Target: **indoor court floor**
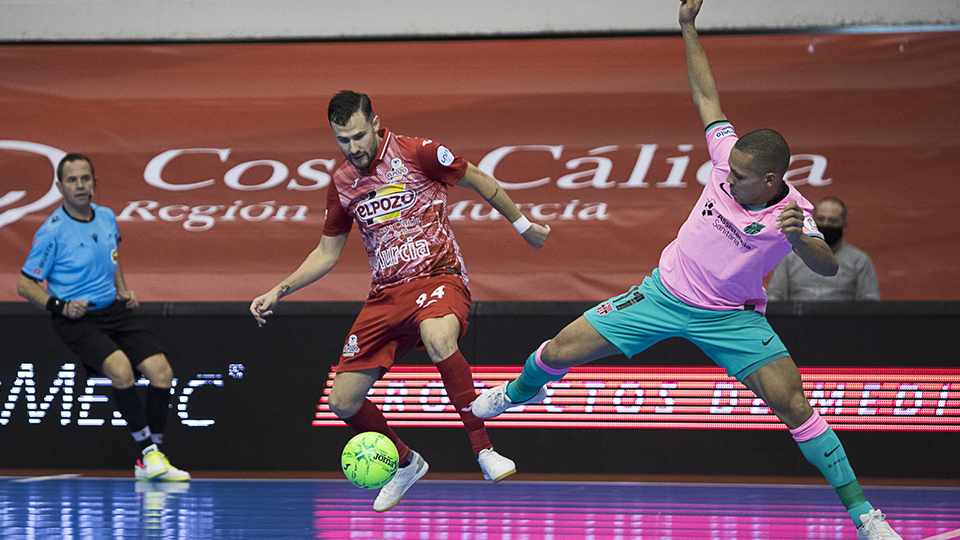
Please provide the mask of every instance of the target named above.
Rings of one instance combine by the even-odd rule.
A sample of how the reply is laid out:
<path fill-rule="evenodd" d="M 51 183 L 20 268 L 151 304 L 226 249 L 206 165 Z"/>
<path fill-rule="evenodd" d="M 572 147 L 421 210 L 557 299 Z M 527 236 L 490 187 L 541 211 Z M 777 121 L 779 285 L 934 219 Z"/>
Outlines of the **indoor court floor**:
<path fill-rule="evenodd" d="M 512 540 L 581 539 L 786 539 L 825 540 L 856 539 L 856 533 L 833 491 L 827 486 L 714 483 L 507 481 L 496 485 L 481 481 L 421 479 L 393 510 L 379 515 L 370 509 L 376 492 L 359 489 L 340 479 L 292 480 L 196 479 L 184 484 L 138 483 L 129 478 L 99 478 L 74 475 L 0 477 L 0 536 L 4 539 L 199 538 L 260 539 L 508 539 Z M 865 487 L 868 498 L 885 512 L 894 528 L 907 540 L 935 540 L 960 539 L 960 487 Z"/>

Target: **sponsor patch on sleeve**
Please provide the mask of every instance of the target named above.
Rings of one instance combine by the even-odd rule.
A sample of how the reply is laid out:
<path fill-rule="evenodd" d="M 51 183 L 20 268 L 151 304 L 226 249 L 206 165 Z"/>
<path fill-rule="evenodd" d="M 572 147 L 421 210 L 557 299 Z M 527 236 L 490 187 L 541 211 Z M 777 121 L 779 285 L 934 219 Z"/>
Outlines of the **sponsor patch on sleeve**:
<path fill-rule="evenodd" d="M 734 133 L 734 129 L 729 126 L 719 130 L 715 132 L 714 137 L 718 139 L 723 137 Z"/>
<path fill-rule="evenodd" d="M 447 148 L 440 144 L 437 149 L 437 157 L 440 164 L 445 166 L 449 166 L 453 164 L 455 157 Z"/>

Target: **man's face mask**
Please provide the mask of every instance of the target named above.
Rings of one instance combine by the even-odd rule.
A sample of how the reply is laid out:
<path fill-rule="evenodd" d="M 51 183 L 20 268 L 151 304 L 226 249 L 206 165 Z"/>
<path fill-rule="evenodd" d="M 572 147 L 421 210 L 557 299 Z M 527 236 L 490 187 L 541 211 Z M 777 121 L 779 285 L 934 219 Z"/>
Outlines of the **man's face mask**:
<path fill-rule="evenodd" d="M 825 242 L 829 245 L 833 245 L 842 238 L 843 234 L 843 228 L 839 227 L 828 227 L 818 226 L 818 230 L 823 234 Z"/>

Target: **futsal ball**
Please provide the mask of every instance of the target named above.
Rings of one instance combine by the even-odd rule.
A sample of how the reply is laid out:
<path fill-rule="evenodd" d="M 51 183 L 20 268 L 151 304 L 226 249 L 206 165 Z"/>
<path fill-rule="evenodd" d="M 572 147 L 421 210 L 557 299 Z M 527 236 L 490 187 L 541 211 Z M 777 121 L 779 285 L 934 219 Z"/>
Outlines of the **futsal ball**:
<path fill-rule="evenodd" d="M 397 449 L 387 436 L 376 432 L 364 432 L 353 437 L 344 447 L 341 458 L 342 471 L 350 482 L 359 487 L 366 489 L 377 489 L 388 483 L 396 473 L 399 463 Z"/>

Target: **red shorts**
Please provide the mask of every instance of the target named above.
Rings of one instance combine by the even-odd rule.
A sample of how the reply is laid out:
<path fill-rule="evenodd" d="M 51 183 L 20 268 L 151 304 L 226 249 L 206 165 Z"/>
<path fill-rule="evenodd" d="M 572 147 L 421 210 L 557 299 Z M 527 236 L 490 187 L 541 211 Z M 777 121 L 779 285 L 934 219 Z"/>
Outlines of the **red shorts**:
<path fill-rule="evenodd" d="M 384 374 L 393 364 L 416 346 L 423 348 L 423 344 L 420 340 L 419 323 L 424 320 L 454 314 L 460 322 L 460 338 L 466 331 L 471 300 L 469 291 L 458 275 L 444 275 L 416 280 L 386 289 L 379 294 L 367 299 L 345 342 L 339 363 L 331 369 L 335 372 L 357 371 L 379 367 Z"/>

